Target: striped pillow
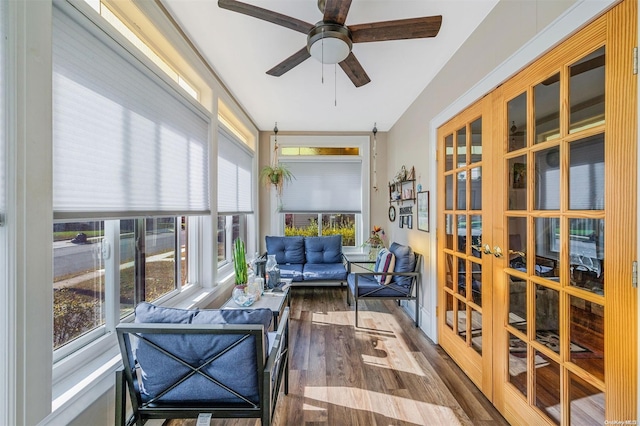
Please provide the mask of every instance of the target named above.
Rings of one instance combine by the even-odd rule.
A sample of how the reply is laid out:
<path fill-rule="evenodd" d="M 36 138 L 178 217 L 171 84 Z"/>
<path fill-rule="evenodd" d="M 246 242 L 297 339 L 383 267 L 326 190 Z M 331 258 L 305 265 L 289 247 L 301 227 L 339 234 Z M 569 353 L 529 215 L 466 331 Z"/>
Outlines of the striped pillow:
<path fill-rule="evenodd" d="M 376 272 L 393 272 L 395 264 L 395 255 L 385 248 L 384 248 L 379 251 L 377 258 L 374 270 Z M 392 275 L 376 275 L 375 277 L 377 281 L 381 284 L 385 285 L 389 284 L 392 278 Z"/>

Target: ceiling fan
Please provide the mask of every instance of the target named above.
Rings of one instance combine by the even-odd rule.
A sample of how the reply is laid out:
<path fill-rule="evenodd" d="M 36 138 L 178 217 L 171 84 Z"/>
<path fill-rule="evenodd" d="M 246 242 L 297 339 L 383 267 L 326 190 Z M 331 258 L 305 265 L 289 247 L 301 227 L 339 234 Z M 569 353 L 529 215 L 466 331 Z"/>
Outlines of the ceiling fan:
<path fill-rule="evenodd" d="M 361 24 L 346 26 L 345 22 L 352 0 L 318 0 L 318 7 L 324 15 L 322 20 L 314 25 L 279 13 L 235 0 L 218 0 L 219 7 L 267 21 L 299 32 L 307 34 L 307 45 L 268 71 L 267 74 L 279 77 L 312 56 L 326 64 L 338 63 L 356 87 L 363 86 L 371 81 L 360 63 L 351 51 L 353 43 L 435 37 L 441 28 L 442 15 Z"/>

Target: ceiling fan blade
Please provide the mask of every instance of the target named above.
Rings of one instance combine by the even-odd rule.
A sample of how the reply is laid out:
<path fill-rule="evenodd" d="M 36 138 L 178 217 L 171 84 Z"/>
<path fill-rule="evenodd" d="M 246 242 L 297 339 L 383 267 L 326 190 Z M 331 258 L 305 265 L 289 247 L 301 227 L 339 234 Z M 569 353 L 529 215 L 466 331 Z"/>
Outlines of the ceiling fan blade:
<path fill-rule="evenodd" d="M 341 25 L 344 24 L 351 5 L 352 0 L 326 0 L 324 10 L 324 14 L 323 21 L 327 21 L 337 23 Z"/>
<path fill-rule="evenodd" d="M 350 79 L 356 87 L 360 87 L 370 82 L 371 81 L 369 77 L 366 73 L 362 66 L 356 58 L 352 51 L 346 59 L 339 63 L 340 66 Z"/>
<path fill-rule="evenodd" d="M 255 6 L 234 0 L 218 0 L 218 7 L 250 16 L 279 25 L 302 33 L 306 34 L 315 26 L 308 23 L 279 13 Z"/>
<path fill-rule="evenodd" d="M 304 47 L 265 73 L 270 75 L 278 77 L 282 75 L 293 68 L 301 63 L 310 57 L 310 55 L 306 47 Z"/>
<path fill-rule="evenodd" d="M 355 25 L 348 27 L 351 32 L 353 43 L 371 42 L 393 40 L 435 37 L 438 33 L 440 29 L 442 21 L 442 15 L 428 17 L 414 18 Z"/>

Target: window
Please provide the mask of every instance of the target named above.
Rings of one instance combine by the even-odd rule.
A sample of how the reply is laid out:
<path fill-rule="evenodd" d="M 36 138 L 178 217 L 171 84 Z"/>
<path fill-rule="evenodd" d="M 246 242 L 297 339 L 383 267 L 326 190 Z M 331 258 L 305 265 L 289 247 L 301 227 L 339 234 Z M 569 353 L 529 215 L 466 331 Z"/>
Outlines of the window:
<path fill-rule="evenodd" d="M 109 331 L 141 301 L 161 302 L 179 291 L 188 281 L 187 229 L 189 222 L 186 217 L 210 214 L 209 197 L 209 113 L 180 89 L 125 49 L 117 40 L 118 36 L 89 23 L 84 16 L 65 3 L 56 4 L 53 11 L 53 194 L 54 216 L 54 361 L 60 359 Z"/>
<path fill-rule="evenodd" d="M 281 232 L 285 235 L 317 236 L 341 234 L 343 241 L 343 247 L 355 250 L 362 245 L 368 234 L 368 216 L 362 214 L 362 205 L 368 205 L 369 195 L 367 189 L 369 185 L 369 136 L 291 136 L 279 136 L 278 144 L 280 148 L 279 163 L 285 164 L 296 178 L 286 184 L 279 203 Z"/>

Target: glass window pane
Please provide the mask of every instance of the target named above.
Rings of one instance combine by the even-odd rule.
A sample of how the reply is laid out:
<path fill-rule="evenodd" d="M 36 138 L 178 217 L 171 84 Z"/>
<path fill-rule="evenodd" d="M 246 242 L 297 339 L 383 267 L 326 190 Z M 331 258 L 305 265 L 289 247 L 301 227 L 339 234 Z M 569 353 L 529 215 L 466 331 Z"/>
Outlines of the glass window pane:
<path fill-rule="evenodd" d="M 141 300 L 136 300 L 135 283 L 135 270 L 134 266 L 135 256 L 135 237 L 134 233 L 135 227 L 135 220 L 130 219 L 126 220 L 120 220 L 120 314 L 120 319 L 132 313 L 137 303 L 141 302 Z"/>
<path fill-rule="evenodd" d="M 454 216 L 450 214 L 445 214 L 445 232 L 446 234 L 445 247 L 449 249 L 453 249 L 454 231 L 455 224 L 454 223 Z"/>
<path fill-rule="evenodd" d="M 188 223 L 187 218 L 183 216 L 180 219 L 181 225 L 179 233 L 180 263 L 180 278 L 181 286 L 187 285 L 189 277 L 188 274 L 188 243 L 187 239 L 188 233 L 188 228 L 187 230 Z"/>
<path fill-rule="evenodd" d="M 523 155 L 509 159 L 507 165 L 509 173 L 509 189 L 508 194 L 509 210 L 527 210 L 527 156 Z"/>
<path fill-rule="evenodd" d="M 318 214 L 289 214 L 285 214 L 285 236 L 319 236 Z"/>
<path fill-rule="evenodd" d="M 574 132 L 590 128 L 594 126 L 603 124 L 605 119 L 605 48 L 602 47 L 569 67 L 570 79 L 569 86 L 570 132 Z"/>
<path fill-rule="evenodd" d="M 466 142 L 466 127 L 463 127 L 456 132 L 457 146 L 457 151 L 456 168 L 462 167 L 467 164 L 466 153 L 467 155 Z"/>
<path fill-rule="evenodd" d="M 105 270 L 100 248 L 102 239 L 104 235 L 104 221 L 91 222 L 55 223 L 53 229 L 53 267 L 54 271 L 53 290 L 53 310 L 54 316 L 53 345 L 54 349 L 58 348 L 90 331 L 95 329 L 105 324 Z"/>
<path fill-rule="evenodd" d="M 549 78 L 534 87 L 535 139 L 536 143 L 547 141 L 559 137 L 560 97 L 560 77 L 558 73 Z"/>
<path fill-rule="evenodd" d="M 467 272 L 466 261 L 461 258 L 457 258 L 458 267 L 457 271 L 458 275 L 458 286 L 457 291 L 461 296 L 466 296 L 467 281 Z"/>
<path fill-rule="evenodd" d="M 482 216 L 478 215 L 470 215 L 471 223 L 471 255 L 479 259 L 482 255 Z"/>
<path fill-rule="evenodd" d="M 560 158 L 558 146 L 537 152 L 535 155 L 535 174 L 534 178 L 535 192 L 535 209 L 540 210 L 558 210 L 560 207 Z"/>
<path fill-rule="evenodd" d="M 605 417 L 605 393 L 570 371 L 569 375 L 570 425 L 602 425 L 606 424 Z"/>
<path fill-rule="evenodd" d="M 480 118 L 471 123 L 471 163 L 475 163 L 482 160 L 482 118 Z"/>
<path fill-rule="evenodd" d="M 467 307 L 465 303 L 459 300 L 457 302 L 457 313 L 456 318 L 457 316 L 456 328 L 457 334 L 462 340 L 466 342 L 467 330 Z"/>
<path fill-rule="evenodd" d="M 445 322 L 449 329 L 453 332 L 454 317 L 453 302 L 453 298 L 452 294 L 448 293 L 446 293 L 446 317 Z"/>
<path fill-rule="evenodd" d="M 539 284 L 536 285 L 535 309 L 536 323 L 536 340 L 560 355 L 560 338 L 562 335 L 559 328 L 559 291 Z"/>
<path fill-rule="evenodd" d="M 453 260 L 453 256 L 450 254 L 445 254 L 446 261 L 445 284 L 447 288 L 452 289 L 453 289 L 453 286 L 454 278 L 457 274 L 457 272 L 454 268 Z"/>
<path fill-rule="evenodd" d="M 560 404 L 560 369 L 559 364 L 552 359 L 541 352 L 535 350 L 535 367 L 534 372 L 535 376 L 534 380 L 535 386 L 535 405 L 545 413 L 553 423 L 559 425 L 561 417 Z"/>
<path fill-rule="evenodd" d="M 605 170 L 605 158 L 604 135 L 600 134 L 595 136 L 571 143 L 569 150 L 570 167 L 569 176 L 569 199 L 570 209 L 577 210 L 604 210 Z"/>
<path fill-rule="evenodd" d="M 226 216 L 217 216 L 217 255 L 218 267 L 222 266 L 230 259 L 230 255 L 228 253 L 227 243 L 226 224 Z"/>
<path fill-rule="evenodd" d="M 559 281 L 558 277 L 558 273 L 560 269 L 559 259 L 560 243 L 560 230 L 559 226 L 560 222 L 559 218 L 536 218 L 534 222 L 535 230 L 535 275 L 545 277 L 554 281 Z"/>
<path fill-rule="evenodd" d="M 471 274 L 472 288 L 471 300 L 475 303 L 481 307 L 482 305 L 482 264 L 473 262 L 470 263 L 472 270 Z"/>
<path fill-rule="evenodd" d="M 527 272 L 527 257 L 526 253 L 527 245 L 527 219 L 523 217 L 508 217 L 508 244 L 507 251 L 509 254 L 509 266 L 521 272 Z"/>
<path fill-rule="evenodd" d="M 507 103 L 508 126 L 507 133 L 509 135 L 508 152 L 523 148 L 527 146 L 527 95 L 526 92 L 513 99 Z"/>
<path fill-rule="evenodd" d="M 509 324 L 524 333 L 527 333 L 527 306 L 526 281 L 520 278 L 508 275 L 509 289 L 509 311 L 508 320 Z"/>
<path fill-rule="evenodd" d="M 604 359 L 604 334 L 605 330 L 604 323 L 604 306 L 575 296 L 570 296 L 570 323 L 569 327 L 570 341 L 570 361 L 587 371 L 597 378 L 603 381 L 605 380 Z"/>
<path fill-rule="evenodd" d="M 509 332 L 509 382 L 526 397 L 527 395 L 527 343 Z"/>
<path fill-rule="evenodd" d="M 472 320 L 471 329 L 471 346 L 478 354 L 482 355 L 482 313 L 476 310 L 471 309 Z"/>
<path fill-rule="evenodd" d="M 445 137 L 445 171 L 453 170 L 454 158 L 454 154 L 453 135 L 449 135 Z"/>
<path fill-rule="evenodd" d="M 467 219 L 465 215 L 457 215 L 457 251 L 462 253 L 466 253 L 467 235 Z"/>
<path fill-rule="evenodd" d="M 471 170 L 471 187 L 470 200 L 471 206 L 469 207 L 473 210 L 482 210 L 482 167 L 477 167 L 472 169 Z"/>
<path fill-rule="evenodd" d="M 467 171 L 463 171 L 456 174 L 457 176 L 457 209 L 463 210 L 467 208 L 466 196 L 467 194 Z"/>
<path fill-rule="evenodd" d="M 453 175 L 448 175 L 446 176 L 445 177 L 445 209 L 448 210 L 452 210 L 453 208 Z"/>
<path fill-rule="evenodd" d="M 154 218 L 146 219 L 145 254 L 145 300 L 151 302 L 176 289 L 177 288 L 176 271 L 176 262 L 175 258 L 176 252 L 176 219 L 172 217 Z"/>
<path fill-rule="evenodd" d="M 603 266 L 604 260 L 604 220 L 600 219 L 590 219 L 580 218 L 580 219 L 569 219 L 569 234 L 570 284 L 584 289 L 600 295 L 604 295 L 604 270 Z"/>
<path fill-rule="evenodd" d="M 322 214 L 322 226 L 321 235 L 342 235 L 342 246 L 356 246 L 355 233 L 355 214 L 337 214 Z"/>

